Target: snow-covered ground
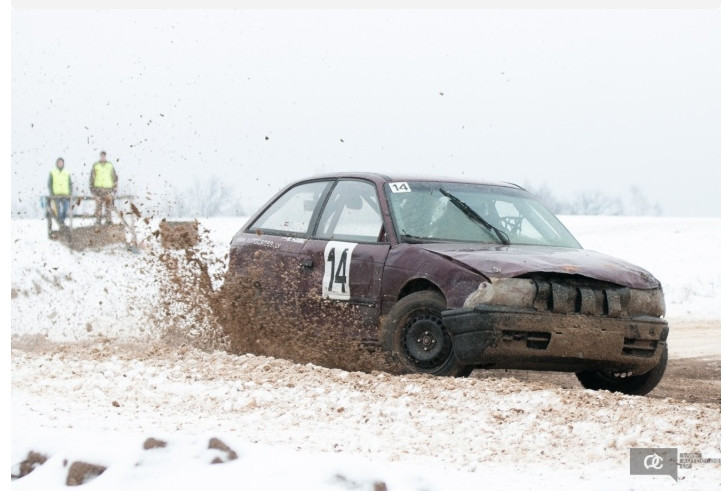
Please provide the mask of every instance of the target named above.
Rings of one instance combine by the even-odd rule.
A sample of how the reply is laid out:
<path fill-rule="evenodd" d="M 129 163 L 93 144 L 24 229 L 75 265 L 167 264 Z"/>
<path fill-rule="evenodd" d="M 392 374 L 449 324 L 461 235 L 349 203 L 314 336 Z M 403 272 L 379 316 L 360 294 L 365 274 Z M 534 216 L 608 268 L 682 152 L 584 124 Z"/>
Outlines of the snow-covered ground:
<path fill-rule="evenodd" d="M 665 476 L 629 476 L 629 447 L 678 447 L 681 452 L 701 452 L 704 457 L 720 457 L 720 405 L 563 388 L 551 383 L 486 377 L 455 379 L 346 372 L 251 355 L 240 356 L 165 343 L 156 314 L 169 282 L 149 240 L 135 253 L 120 247 L 74 253 L 46 239 L 43 221 L 12 221 L 11 305 L 12 461 L 14 472 L 30 450 L 43 453 L 50 459 L 29 475 L 12 483 L 15 489 L 49 490 L 64 487 L 70 464 L 79 460 L 109 468 L 86 486 L 92 489 L 197 489 L 202 488 L 349 489 L 423 489 L 541 488 L 546 489 L 714 489 L 720 486 L 720 465 L 704 464 L 679 470 L 679 484 Z M 626 259 L 647 268 L 664 283 L 671 330 L 671 356 L 710 356 L 720 360 L 720 219 L 594 217 L 562 217 L 583 246 Z M 244 218 L 203 220 L 202 225 L 209 230 L 209 250 L 223 258 L 232 235 L 244 222 Z M 239 458 L 216 466 L 208 463 L 225 453 L 207 448 L 210 437 L 218 437 L 236 452 Z M 167 447 L 144 450 L 142 445 L 148 436 L 165 440 Z M 687 330 L 696 320 L 717 328 Z"/>

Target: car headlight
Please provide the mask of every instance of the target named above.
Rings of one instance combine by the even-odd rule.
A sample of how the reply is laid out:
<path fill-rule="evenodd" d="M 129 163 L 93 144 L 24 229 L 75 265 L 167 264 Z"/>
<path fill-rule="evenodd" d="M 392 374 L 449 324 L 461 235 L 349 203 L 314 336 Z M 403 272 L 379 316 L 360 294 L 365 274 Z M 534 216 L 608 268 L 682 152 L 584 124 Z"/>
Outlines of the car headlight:
<path fill-rule="evenodd" d="M 649 290 L 644 290 L 630 289 L 627 310 L 631 316 L 642 314 L 656 316 L 656 317 L 665 316 L 665 302 L 662 287 Z"/>
<path fill-rule="evenodd" d="M 482 282 L 476 290 L 468 296 L 464 303 L 464 307 L 473 307 L 480 304 L 499 305 L 503 306 L 532 308 L 537 291 L 537 287 L 533 279 L 511 278 L 492 278 L 490 282 Z"/>

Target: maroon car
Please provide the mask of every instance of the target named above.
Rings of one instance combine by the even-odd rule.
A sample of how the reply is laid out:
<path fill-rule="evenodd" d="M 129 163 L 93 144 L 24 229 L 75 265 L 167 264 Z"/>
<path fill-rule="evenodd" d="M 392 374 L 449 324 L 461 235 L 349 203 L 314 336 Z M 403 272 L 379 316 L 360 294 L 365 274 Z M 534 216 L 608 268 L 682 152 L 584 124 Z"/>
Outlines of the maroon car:
<path fill-rule="evenodd" d="M 465 377 L 475 368 L 499 368 L 574 371 L 585 388 L 622 391 L 631 394 L 646 394 L 658 384 L 666 368 L 668 327 L 661 284 L 650 273 L 626 262 L 582 248 L 561 222 L 528 192 L 514 184 L 352 173 L 320 176 L 289 184 L 258 211 L 232 239 L 229 273 L 240 278 L 258 270 L 256 302 L 273 305 L 282 299 L 309 323 L 311 308 L 317 323 L 346 309 L 348 334 L 381 349 L 408 372 Z"/>

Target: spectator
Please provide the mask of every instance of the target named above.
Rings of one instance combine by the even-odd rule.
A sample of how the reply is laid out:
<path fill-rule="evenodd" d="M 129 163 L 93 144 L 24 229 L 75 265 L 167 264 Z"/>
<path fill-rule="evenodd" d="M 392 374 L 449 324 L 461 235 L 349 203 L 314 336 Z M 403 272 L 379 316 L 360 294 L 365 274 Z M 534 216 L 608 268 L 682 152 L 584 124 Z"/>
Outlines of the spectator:
<path fill-rule="evenodd" d="M 102 212 L 105 207 L 106 226 L 112 223 L 111 213 L 114 206 L 114 195 L 116 194 L 118 185 L 118 177 L 112 163 L 106 160 L 106 152 L 102 151 L 98 162 L 93 165 L 90 178 L 90 188 L 96 204 L 95 214 L 97 227 L 101 225 Z"/>
<path fill-rule="evenodd" d="M 48 185 L 49 193 L 52 198 L 49 203 L 51 211 L 51 215 L 54 215 L 58 223 L 59 229 L 64 229 L 66 216 L 69 208 L 70 200 L 70 196 L 72 192 L 72 183 L 70 173 L 64 168 L 64 158 L 58 158 L 55 166 L 50 172 L 48 180 Z"/>

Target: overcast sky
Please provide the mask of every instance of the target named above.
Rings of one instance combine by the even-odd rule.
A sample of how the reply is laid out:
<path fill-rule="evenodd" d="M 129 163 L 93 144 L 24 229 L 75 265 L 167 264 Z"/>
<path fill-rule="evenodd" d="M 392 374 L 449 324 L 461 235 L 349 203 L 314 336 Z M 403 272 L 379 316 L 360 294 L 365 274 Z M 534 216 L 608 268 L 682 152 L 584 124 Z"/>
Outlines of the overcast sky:
<path fill-rule="evenodd" d="M 720 22 L 718 10 L 456 10 L 446 11 L 66 10 L 14 10 L 12 14 L 11 159 L 13 200 L 38 201 L 56 157 L 64 156 L 79 190 L 86 190 L 91 165 L 102 148 L 117 165 L 123 192 L 162 194 L 173 187 L 186 188 L 215 174 L 234 186 L 251 212 L 288 181 L 317 173 L 354 170 L 463 176 L 548 186 L 563 199 L 585 188 L 625 197 L 634 185 L 662 205 L 665 215 L 712 216 L 720 214 Z"/>

